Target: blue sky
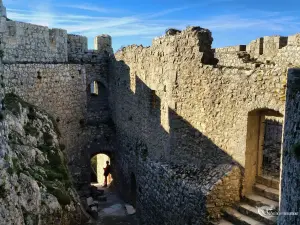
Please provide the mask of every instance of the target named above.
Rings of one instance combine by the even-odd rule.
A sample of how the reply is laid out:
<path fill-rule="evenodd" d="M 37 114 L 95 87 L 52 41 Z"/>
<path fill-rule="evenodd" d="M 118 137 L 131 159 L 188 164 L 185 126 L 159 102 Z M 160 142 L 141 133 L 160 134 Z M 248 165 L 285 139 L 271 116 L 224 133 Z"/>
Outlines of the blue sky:
<path fill-rule="evenodd" d="M 108 34 L 112 36 L 114 52 L 122 46 L 133 44 L 143 44 L 145 47 L 151 45 L 152 39 L 158 36 L 163 35 L 165 30 L 170 27 L 182 29 L 189 25 L 196 26 L 200 26 L 211 30 L 214 38 L 213 47 L 221 47 L 242 44 L 246 44 L 255 39 L 262 36 L 279 35 L 287 36 L 300 32 L 300 15 L 299 11 L 300 5 L 300 0 L 259 0 L 208 0 L 204 1 L 196 0 L 154 0 L 150 1 L 144 0 L 112 0 L 106 1 L 93 0 L 2 0 L 7 9 L 8 18 L 19 21 L 28 22 L 43 25 L 52 28 L 62 28 L 68 30 L 68 33 L 80 34 L 89 37 L 89 48 L 93 50 L 93 39 L 96 35 L 103 34 Z"/>

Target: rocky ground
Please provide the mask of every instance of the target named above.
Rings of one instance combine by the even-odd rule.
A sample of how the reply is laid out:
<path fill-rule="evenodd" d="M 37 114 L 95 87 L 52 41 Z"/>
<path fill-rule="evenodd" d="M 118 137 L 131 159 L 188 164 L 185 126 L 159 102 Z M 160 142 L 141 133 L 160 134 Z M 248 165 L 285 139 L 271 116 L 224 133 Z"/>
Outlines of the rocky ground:
<path fill-rule="evenodd" d="M 114 191 L 112 188 L 102 188 L 98 185 L 95 186 L 97 186 L 99 190 L 104 190 L 104 192 L 103 196 L 107 197 L 106 198 L 106 201 L 102 201 L 98 202 L 98 217 L 97 221 L 90 222 L 87 224 L 94 225 L 137 225 L 137 219 L 135 214 L 135 210 L 132 206 L 127 204 L 123 201 L 121 199 Z"/>
<path fill-rule="evenodd" d="M 69 173 L 65 163 L 63 150 L 64 146 L 59 143 L 59 132 L 54 121 L 50 116 L 31 105 L 25 102 L 13 94 L 7 94 L 2 102 L 0 112 L 0 209 L 0 225 L 32 225 L 36 224 L 45 225 L 75 225 L 80 223 L 80 218 L 81 211 L 77 194 L 73 188 Z"/>

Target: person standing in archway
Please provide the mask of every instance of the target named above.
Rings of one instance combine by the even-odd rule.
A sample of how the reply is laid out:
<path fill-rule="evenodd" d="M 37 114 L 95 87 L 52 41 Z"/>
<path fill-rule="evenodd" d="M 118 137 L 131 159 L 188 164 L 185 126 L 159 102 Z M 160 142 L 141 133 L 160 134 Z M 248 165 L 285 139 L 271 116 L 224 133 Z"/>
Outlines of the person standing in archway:
<path fill-rule="evenodd" d="M 111 168 L 111 165 L 110 167 L 109 161 L 106 161 L 106 167 L 102 169 L 104 169 L 104 178 L 105 176 L 104 183 L 104 187 L 107 187 L 107 178 L 110 174 L 111 170 L 110 172 Z"/>

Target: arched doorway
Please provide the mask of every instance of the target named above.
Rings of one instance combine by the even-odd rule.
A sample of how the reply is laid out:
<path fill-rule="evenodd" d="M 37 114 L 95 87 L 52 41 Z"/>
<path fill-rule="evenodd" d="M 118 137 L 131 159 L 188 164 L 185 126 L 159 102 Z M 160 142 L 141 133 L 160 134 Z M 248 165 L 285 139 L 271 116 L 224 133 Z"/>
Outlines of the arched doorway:
<path fill-rule="evenodd" d="M 135 208 L 136 206 L 136 195 L 137 189 L 136 178 L 134 173 L 131 173 L 131 177 L 130 192 L 130 197 L 131 203 Z"/>
<path fill-rule="evenodd" d="M 102 185 L 104 184 L 105 177 L 104 174 L 104 168 L 105 168 L 107 164 L 106 162 L 108 161 L 110 165 L 111 164 L 111 160 L 109 156 L 105 154 L 95 154 L 91 159 L 91 181 L 92 183 L 96 183 Z M 108 186 L 112 181 L 112 178 L 111 173 L 107 178 L 107 182 Z"/>
<path fill-rule="evenodd" d="M 279 182 L 280 170 L 281 147 L 282 139 L 282 133 L 283 115 L 275 110 L 267 109 L 257 109 L 248 113 L 247 132 L 246 148 L 245 159 L 245 179 L 244 194 L 252 192 L 252 187 L 257 179 L 265 178 L 269 179 L 274 180 Z"/>

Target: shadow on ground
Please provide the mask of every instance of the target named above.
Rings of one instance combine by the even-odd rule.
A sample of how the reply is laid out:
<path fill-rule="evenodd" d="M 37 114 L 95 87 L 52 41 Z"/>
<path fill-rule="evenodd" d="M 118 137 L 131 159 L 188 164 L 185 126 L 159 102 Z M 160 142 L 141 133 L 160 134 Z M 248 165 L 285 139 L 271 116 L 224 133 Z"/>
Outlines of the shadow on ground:
<path fill-rule="evenodd" d="M 98 218 L 96 222 L 90 223 L 87 224 L 94 225 L 137 225 L 137 218 L 135 214 L 131 215 L 129 215 L 127 211 L 125 206 L 126 204 L 116 193 L 112 187 L 108 188 L 103 188 L 99 185 L 94 185 L 96 186 L 100 189 L 104 189 L 104 194 L 107 198 L 107 201 L 103 202 L 99 202 L 98 214 Z"/>

